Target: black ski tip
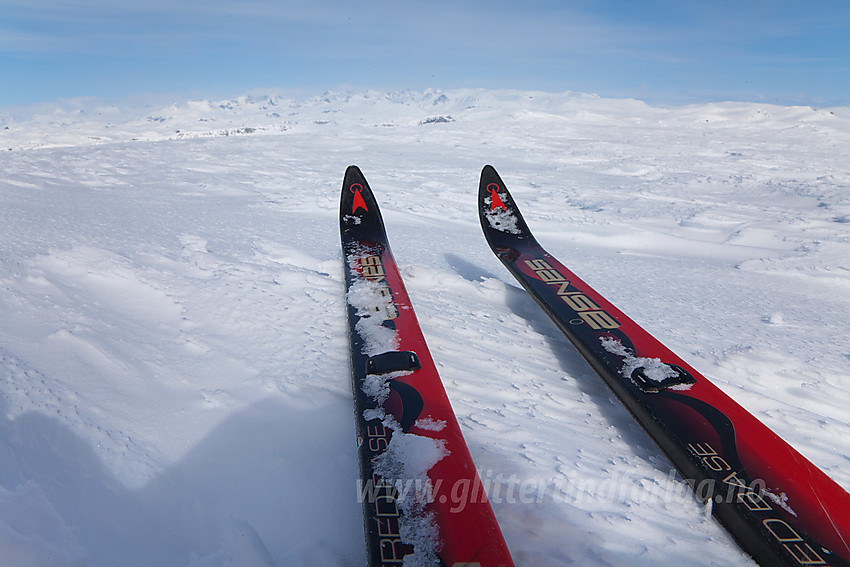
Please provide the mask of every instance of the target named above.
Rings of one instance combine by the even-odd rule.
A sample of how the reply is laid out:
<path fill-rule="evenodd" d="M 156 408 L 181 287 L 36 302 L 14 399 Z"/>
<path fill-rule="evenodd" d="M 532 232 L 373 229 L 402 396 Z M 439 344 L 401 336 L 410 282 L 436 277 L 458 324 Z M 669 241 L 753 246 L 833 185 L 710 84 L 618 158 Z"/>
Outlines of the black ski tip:
<path fill-rule="evenodd" d="M 497 177 L 498 179 L 498 174 L 495 169 L 494 166 L 488 164 L 483 167 L 481 174 L 483 178 L 486 175 L 492 175 Z"/>
<path fill-rule="evenodd" d="M 362 189 L 371 194 L 368 184 L 360 168 L 356 165 L 349 165 L 346 170 L 344 177 L 342 190 L 343 192 L 341 201 L 345 201 L 351 191 L 351 187 L 354 186 L 359 185 Z M 351 200 L 353 197 L 349 197 Z"/>
<path fill-rule="evenodd" d="M 506 189 L 502 180 L 495 168 L 491 165 L 485 165 L 481 172 L 479 187 L 479 196 L 481 196 L 487 186 L 491 183 L 495 183 L 501 187 L 506 191 Z"/>
<path fill-rule="evenodd" d="M 493 166 L 487 164 L 482 170 L 479 184 L 478 203 L 479 218 L 483 230 L 489 242 L 493 245 L 493 239 L 504 240 L 530 238 L 531 233 L 505 184 Z"/>
<path fill-rule="evenodd" d="M 494 210 L 497 208 L 502 208 L 506 210 L 512 209 L 516 209 L 514 202 L 503 181 L 493 166 L 489 165 L 485 165 L 481 173 L 479 187 L 479 209 L 482 213 L 487 210 Z"/>
<path fill-rule="evenodd" d="M 350 165 L 345 171 L 340 202 L 340 217 L 342 218 L 353 215 L 360 216 L 377 212 L 377 204 L 368 183 L 359 167 L 355 165 Z"/>
<path fill-rule="evenodd" d="M 353 238 L 370 238 L 374 240 L 385 240 L 383 223 L 377 202 L 364 175 L 358 166 L 350 165 L 346 169 L 342 186 L 339 214 L 343 240 L 349 240 Z"/>
<path fill-rule="evenodd" d="M 349 184 L 352 182 L 359 181 L 364 184 L 365 178 L 360 168 L 356 165 L 349 165 L 345 172 L 344 183 Z"/>

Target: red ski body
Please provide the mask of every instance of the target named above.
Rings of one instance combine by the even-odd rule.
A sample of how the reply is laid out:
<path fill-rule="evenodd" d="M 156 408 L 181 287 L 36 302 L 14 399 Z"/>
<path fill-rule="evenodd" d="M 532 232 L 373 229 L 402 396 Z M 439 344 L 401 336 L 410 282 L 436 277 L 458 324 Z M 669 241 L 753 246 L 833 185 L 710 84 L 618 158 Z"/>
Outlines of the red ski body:
<path fill-rule="evenodd" d="M 400 565 L 406 556 L 413 565 L 511 567 L 513 563 L 424 338 L 389 245 L 377 203 L 361 171 L 353 165 L 346 172 L 342 188 L 340 222 L 345 267 L 351 346 L 351 363 L 361 475 L 358 491 L 363 502 L 367 549 L 370 567 Z"/>
<path fill-rule="evenodd" d="M 850 494 L 766 426 L 584 282 L 541 247 L 534 238 L 501 178 L 490 165 L 481 174 L 478 205 L 482 228 L 492 250 L 591 365 L 704 501 L 711 500 L 712 513 L 755 560 L 763 565 L 819 565 L 850 566 Z"/>

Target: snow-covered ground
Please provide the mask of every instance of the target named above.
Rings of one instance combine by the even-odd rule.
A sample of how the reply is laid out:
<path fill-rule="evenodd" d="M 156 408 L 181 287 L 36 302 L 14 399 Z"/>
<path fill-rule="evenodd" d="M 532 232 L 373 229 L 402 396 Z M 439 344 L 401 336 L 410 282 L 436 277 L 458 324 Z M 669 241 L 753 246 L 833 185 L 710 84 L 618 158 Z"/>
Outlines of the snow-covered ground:
<path fill-rule="evenodd" d="M 479 171 L 486 162 L 497 167 L 542 245 L 847 488 L 850 484 L 850 108 L 819 109 L 736 102 L 667 108 L 578 94 L 459 90 L 443 92 L 335 93 L 300 100 L 257 94 L 221 102 L 189 101 L 168 106 L 88 101 L 0 109 L 0 550 L 4 565 L 177 566 L 363 566 L 364 560 L 337 213 L 342 174 L 349 163 L 361 166 L 381 205 L 396 259 L 517 565 L 751 565 L 751 561 L 692 496 L 661 453 L 488 249 L 478 226 L 475 203 Z"/>

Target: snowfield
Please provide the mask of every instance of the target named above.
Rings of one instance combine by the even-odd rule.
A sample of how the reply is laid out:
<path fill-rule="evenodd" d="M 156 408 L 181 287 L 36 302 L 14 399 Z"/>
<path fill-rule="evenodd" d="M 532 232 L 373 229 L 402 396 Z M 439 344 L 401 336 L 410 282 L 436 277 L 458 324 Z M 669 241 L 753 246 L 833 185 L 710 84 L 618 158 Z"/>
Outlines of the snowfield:
<path fill-rule="evenodd" d="M 729 103 L 666 108 L 572 93 L 458 90 L 386 93 L 333 93 L 301 99 L 256 94 L 219 102 L 200 100 L 167 105 L 82 100 L 0 110 L 0 555 L 14 566 L 361 566 L 365 563 L 337 214 L 342 175 L 349 163 L 361 166 L 381 206 L 394 254 L 460 424 L 517 565 L 710 566 L 753 564 L 695 497 L 654 444 L 490 251 L 480 231 L 475 207 L 479 172 L 487 162 L 497 167 L 542 246 L 846 487 L 850 484 L 850 110 Z"/>

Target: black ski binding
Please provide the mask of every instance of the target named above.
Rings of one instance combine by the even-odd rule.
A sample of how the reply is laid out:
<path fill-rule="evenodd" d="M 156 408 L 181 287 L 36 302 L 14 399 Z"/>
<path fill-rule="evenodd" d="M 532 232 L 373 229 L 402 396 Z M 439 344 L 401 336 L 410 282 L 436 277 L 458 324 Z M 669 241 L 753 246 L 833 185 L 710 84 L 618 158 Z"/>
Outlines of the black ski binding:
<path fill-rule="evenodd" d="M 404 371 L 415 372 L 421 368 L 421 364 L 419 358 L 415 352 L 411 351 L 390 351 L 369 357 L 366 362 L 366 373 L 370 375 L 380 375 L 393 372 Z"/>

